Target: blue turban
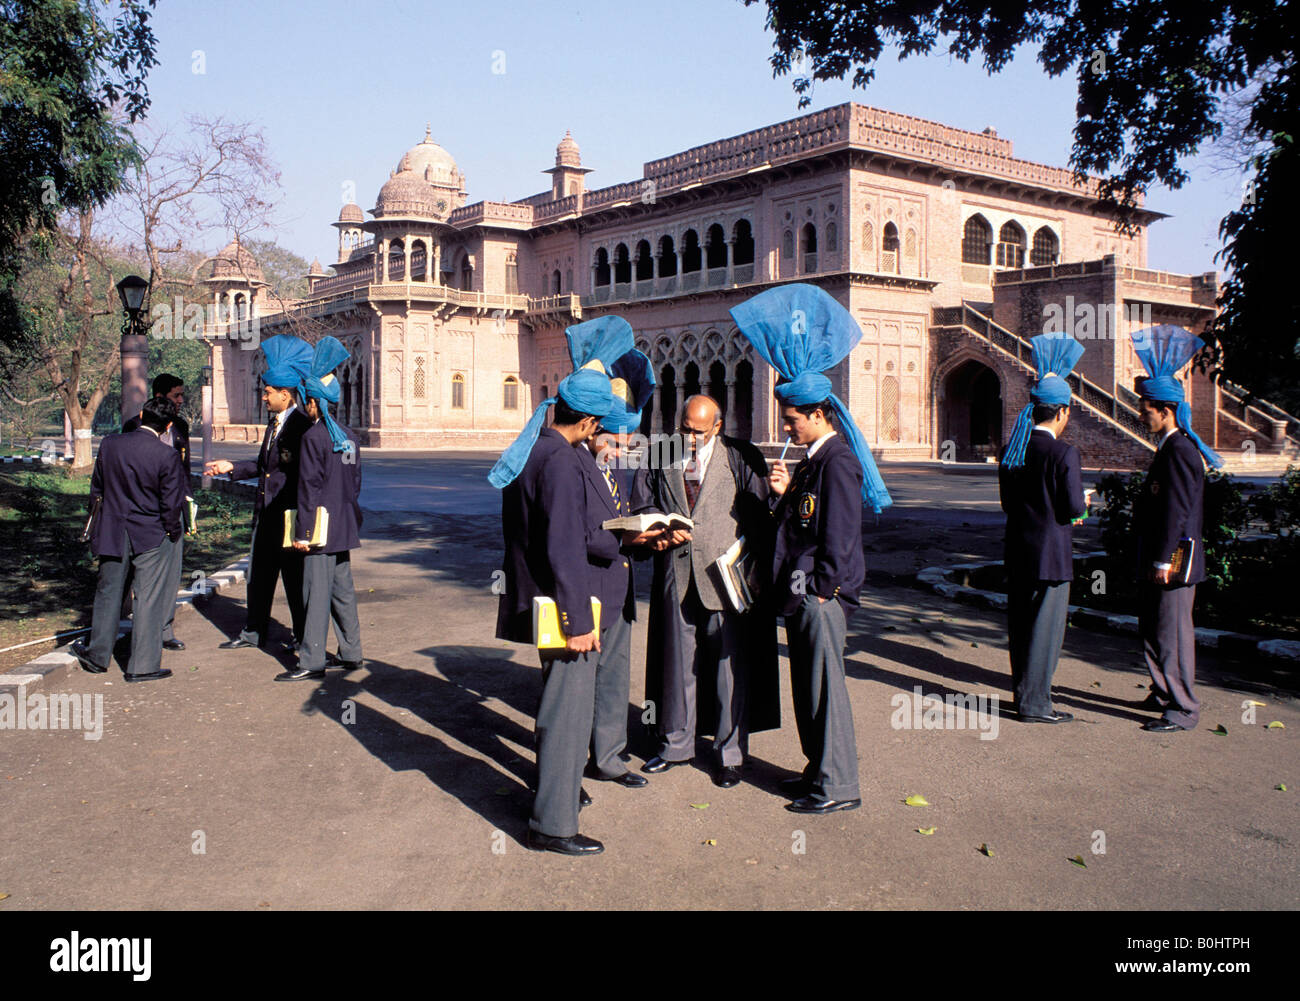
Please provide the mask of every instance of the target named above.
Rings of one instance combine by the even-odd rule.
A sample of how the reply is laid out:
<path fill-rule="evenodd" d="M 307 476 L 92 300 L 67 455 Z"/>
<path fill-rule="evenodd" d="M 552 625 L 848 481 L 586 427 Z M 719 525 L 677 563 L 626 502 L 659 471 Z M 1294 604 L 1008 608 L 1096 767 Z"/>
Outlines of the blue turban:
<path fill-rule="evenodd" d="M 611 380 L 603 371 L 592 368 L 581 368 L 560 382 L 556 396 L 546 399 L 537 407 L 518 437 L 505 451 L 489 473 L 488 479 L 495 488 L 503 489 L 521 473 L 536 442 L 544 422 L 547 409 L 559 399 L 576 412 L 603 418 L 612 406 Z"/>
<path fill-rule="evenodd" d="M 612 395 L 612 408 L 601 422 L 601 429 L 608 432 L 620 434 L 636 432 L 640 427 L 643 410 L 653 394 L 655 383 L 653 371 L 649 358 L 639 350 L 632 349 L 616 360 L 610 369 Z"/>
<path fill-rule="evenodd" d="M 1067 378 L 1086 349 L 1064 331 L 1037 335 L 1032 338 L 1034 365 L 1039 379 L 1030 390 L 1031 403 L 1022 409 L 1015 422 L 1001 465 L 1010 469 L 1022 467 L 1033 426 L 1032 413 L 1034 404 L 1055 405 L 1070 405 L 1071 391 Z"/>
<path fill-rule="evenodd" d="M 861 330 L 848 311 L 820 287 L 804 284 L 792 284 L 769 289 L 729 310 L 740 331 L 786 382 L 776 387 L 775 394 L 783 405 L 801 406 L 829 400 L 837 418 L 840 429 L 861 464 L 864 472 L 863 497 L 877 513 L 892 502 L 869 448 L 843 402 L 833 394 L 830 380 L 822 373 L 840 363 L 863 336 Z"/>
<path fill-rule="evenodd" d="M 1183 385 L 1176 377 L 1176 373 L 1185 366 L 1204 345 L 1203 341 L 1183 328 L 1175 325 L 1160 325 L 1134 332 L 1130 334 L 1138 358 L 1148 373 L 1148 378 L 1137 380 L 1135 387 L 1140 397 L 1151 401 L 1176 404 L 1175 415 L 1176 423 L 1191 439 L 1208 463 L 1216 469 L 1223 465 L 1223 459 L 1192 430 L 1190 405 L 1186 402 Z"/>
<path fill-rule="evenodd" d="M 329 413 L 328 404 L 338 402 L 341 395 L 341 385 L 332 373 L 336 367 L 349 359 L 350 355 L 338 339 L 332 336 L 325 336 L 316 344 L 308 377 L 305 382 L 305 396 L 317 400 L 335 452 L 345 451 L 348 447 L 348 439 Z"/>
<path fill-rule="evenodd" d="M 265 384 L 277 388 L 301 390 L 302 384 L 309 374 L 314 353 L 312 346 L 300 338 L 285 333 L 268 339 L 259 346 L 268 364 L 262 379 Z"/>

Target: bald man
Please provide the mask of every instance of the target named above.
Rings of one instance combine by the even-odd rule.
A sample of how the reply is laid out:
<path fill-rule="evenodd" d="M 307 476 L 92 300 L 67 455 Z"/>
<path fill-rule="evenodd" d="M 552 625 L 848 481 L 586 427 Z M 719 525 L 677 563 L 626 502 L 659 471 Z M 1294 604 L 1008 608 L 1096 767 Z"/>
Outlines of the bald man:
<path fill-rule="evenodd" d="M 646 542 L 655 550 L 646 669 L 646 698 L 654 704 L 661 750 L 642 767 L 652 775 L 693 760 L 697 732 L 714 734 L 715 783 L 724 789 L 738 785 L 749 733 L 780 726 L 775 617 L 732 609 L 710 566 L 743 535 L 759 567 L 771 559 L 773 523 L 768 506 L 767 468 L 761 454 L 751 442 L 722 436 L 723 411 L 712 397 L 697 394 L 686 401 L 679 431 L 684 448 L 677 453 L 679 461 L 664 463 L 662 454 L 652 454 L 649 466 L 638 471 L 633 488 L 632 511 L 682 514 L 694 520 L 692 531 L 662 531 Z"/>

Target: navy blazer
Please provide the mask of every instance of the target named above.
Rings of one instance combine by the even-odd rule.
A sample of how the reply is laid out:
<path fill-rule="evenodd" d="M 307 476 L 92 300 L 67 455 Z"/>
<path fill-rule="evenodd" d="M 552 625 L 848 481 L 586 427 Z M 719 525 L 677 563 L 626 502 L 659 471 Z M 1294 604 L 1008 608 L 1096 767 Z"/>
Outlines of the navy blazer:
<path fill-rule="evenodd" d="M 234 480 L 258 478 L 253 522 L 255 526 L 263 516 L 274 516 L 277 526 L 283 525 L 283 512 L 295 506 L 297 499 L 299 468 L 298 458 L 302 435 L 312 426 L 312 421 L 301 408 L 295 407 L 284 421 L 284 425 L 272 448 L 268 448 L 270 433 L 269 426 L 264 436 L 261 451 L 257 460 L 245 460 L 234 463 L 230 478 Z"/>
<path fill-rule="evenodd" d="M 610 470 L 620 491 L 620 510 L 616 508 L 606 480 L 595 457 L 586 444 L 582 444 L 576 449 L 583 468 L 586 490 L 587 530 L 587 556 L 597 596 L 601 603 L 603 626 L 607 626 L 615 614 L 621 612 L 628 621 L 635 621 L 635 603 L 631 558 L 621 550 L 621 534 L 600 527 L 605 520 L 629 515 L 632 478 L 628 469 L 615 467 Z"/>
<path fill-rule="evenodd" d="M 100 513 L 92 529 L 91 544 L 96 556 L 123 557 L 122 537 L 125 532 L 135 553 L 140 553 L 159 547 L 165 535 L 175 540 L 180 538 L 187 485 L 177 452 L 165 444 L 148 428 L 109 436 L 102 440 L 93 470 L 90 495 L 92 505 L 96 497 L 102 497 Z"/>
<path fill-rule="evenodd" d="M 1202 532 L 1205 471 L 1202 454 L 1182 429 L 1176 429 L 1157 451 L 1134 507 L 1139 547 L 1139 577 L 1146 580 L 1155 563 L 1169 563 L 1174 550 L 1184 536 L 1195 541 L 1191 571 L 1187 584 L 1205 581 L 1205 567 Z"/>
<path fill-rule="evenodd" d="M 184 473 L 188 477 L 191 472 L 191 456 L 189 438 L 190 429 L 188 423 L 178 415 L 172 423 L 171 431 L 173 440 L 172 446 L 178 454 L 181 460 Z M 142 425 L 139 416 L 130 419 L 123 424 L 122 433 L 128 433 L 138 430 Z"/>
<path fill-rule="evenodd" d="M 557 430 L 543 427 L 522 472 L 502 492 L 502 527 L 505 546 L 504 560 L 505 590 L 500 596 L 496 634 L 497 638 L 533 644 L 532 611 L 534 597 L 545 596 L 555 599 L 563 632 L 570 637 L 592 632 L 591 598 L 596 592 L 585 543 L 587 531 L 586 479 L 579 453 Z"/>
<path fill-rule="evenodd" d="M 317 420 L 301 437 L 297 494 L 297 537 L 304 540 L 309 538 L 315 524 L 318 508 L 323 507 L 330 513 L 327 538 L 323 547 L 313 548 L 312 552 L 337 553 L 360 547 L 359 532 L 363 520 L 358 498 L 361 487 L 360 451 L 355 435 L 349 427 L 338 425 L 352 445 L 351 452 L 335 452 L 325 421 Z"/>
<path fill-rule="evenodd" d="M 1023 466 L 1013 470 L 1000 465 L 998 471 L 1001 506 L 1007 517 L 1004 541 L 1004 563 L 1009 579 L 1023 583 L 1042 581 L 1059 582 L 1073 580 L 1072 521 L 1086 511 L 1079 453 L 1075 446 L 1053 438 L 1050 432 L 1035 428 L 1030 435 Z"/>
<path fill-rule="evenodd" d="M 863 471 L 859 460 L 840 434 L 834 434 L 819 447 L 815 455 L 800 462 L 773 512 L 777 522 L 771 592 L 778 612 L 791 615 L 799 606 L 805 593 L 829 599 L 838 598 L 848 611 L 858 606 L 858 593 L 866 577 L 861 526 Z M 802 573 L 802 588 L 796 583 Z"/>

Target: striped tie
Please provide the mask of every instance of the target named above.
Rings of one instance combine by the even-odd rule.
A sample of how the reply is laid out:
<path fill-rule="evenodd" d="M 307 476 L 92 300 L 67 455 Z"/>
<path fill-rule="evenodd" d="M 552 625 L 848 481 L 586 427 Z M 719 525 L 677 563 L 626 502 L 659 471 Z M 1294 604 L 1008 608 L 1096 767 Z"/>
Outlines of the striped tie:
<path fill-rule="evenodd" d="M 612 499 L 613 498 L 616 512 L 621 514 L 621 499 L 619 489 L 617 483 L 608 467 L 605 467 L 603 471 Z"/>

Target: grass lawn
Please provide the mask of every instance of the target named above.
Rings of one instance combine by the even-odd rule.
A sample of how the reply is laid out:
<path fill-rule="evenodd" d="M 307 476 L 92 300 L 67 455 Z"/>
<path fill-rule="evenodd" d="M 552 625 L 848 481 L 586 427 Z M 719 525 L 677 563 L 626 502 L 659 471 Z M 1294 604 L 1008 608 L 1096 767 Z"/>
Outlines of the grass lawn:
<path fill-rule="evenodd" d="M 90 476 L 71 477 L 65 468 L 8 463 L 0 468 L 0 649 L 68 630 L 89 626 L 98 565 L 87 544 L 78 542 L 87 515 Z M 195 488 L 193 492 L 199 510 L 197 535 L 185 537 L 182 582 L 190 581 L 195 570 L 211 575 L 247 553 L 250 545 L 252 500 Z M 53 642 L 0 654 L 0 671 L 10 670 L 54 648 Z"/>

